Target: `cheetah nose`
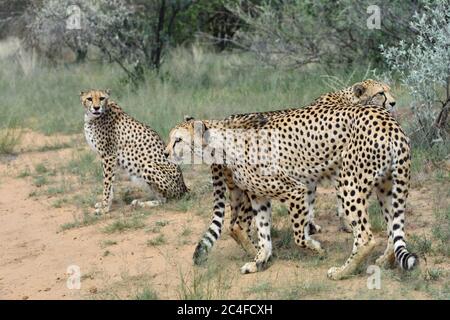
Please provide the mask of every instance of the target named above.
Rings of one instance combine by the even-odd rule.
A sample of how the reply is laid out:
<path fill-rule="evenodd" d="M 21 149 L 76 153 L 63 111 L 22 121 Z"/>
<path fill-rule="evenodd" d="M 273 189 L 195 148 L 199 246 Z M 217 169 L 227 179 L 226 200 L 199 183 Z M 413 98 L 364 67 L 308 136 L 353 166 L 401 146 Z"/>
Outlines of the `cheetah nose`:
<path fill-rule="evenodd" d="M 97 111 L 100 109 L 100 106 L 93 106 L 93 108 L 96 112 Z"/>
<path fill-rule="evenodd" d="M 396 102 L 394 101 L 389 103 L 391 107 L 394 107 L 396 104 Z"/>

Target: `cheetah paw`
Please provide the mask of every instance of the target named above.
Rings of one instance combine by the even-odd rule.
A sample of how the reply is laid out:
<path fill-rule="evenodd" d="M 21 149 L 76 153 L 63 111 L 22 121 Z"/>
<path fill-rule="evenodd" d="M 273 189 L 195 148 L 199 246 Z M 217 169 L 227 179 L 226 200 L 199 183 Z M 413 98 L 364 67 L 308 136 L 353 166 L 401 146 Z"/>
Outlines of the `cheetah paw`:
<path fill-rule="evenodd" d="M 106 207 L 103 202 L 99 202 L 97 203 L 96 203 L 94 207 L 95 207 L 95 212 L 94 210 L 95 215 L 102 215 L 108 213 L 110 209 L 107 205 Z"/>
<path fill-rule="evenodd" d="M 340 280 L 347 276 L 345 273 L 343 268 L 341 267 L 333 267 L 329 269 L 327 273 L 328 278 L 332 279 L 333 280 Z"/>
<path fill-rule="evenodd" d="M 319 253 L 320 254 L 324 254 L 326 250 L 322 249 L 320 242 L 317 241 L 313 239 L 310 239 L 306 241 L 306 247 L 310 249 L 315 252 Z"/>
<path fill-rule="evenodd" d="M 157 200 L 153 201 L 140 201 L 136 199 L 131 202 L 132 209 L 133 208 L 141 208 L 152 207 L 156 207 L 162 204 L 162 202 Z"/>
<path fill-rule="evenodd" d="M 259 272 L 258 271 L 257 263 L 255 262 L 248 262 L 250 263 L 246 263 L 240 270 L 242 274 L 246 274 Z"/>

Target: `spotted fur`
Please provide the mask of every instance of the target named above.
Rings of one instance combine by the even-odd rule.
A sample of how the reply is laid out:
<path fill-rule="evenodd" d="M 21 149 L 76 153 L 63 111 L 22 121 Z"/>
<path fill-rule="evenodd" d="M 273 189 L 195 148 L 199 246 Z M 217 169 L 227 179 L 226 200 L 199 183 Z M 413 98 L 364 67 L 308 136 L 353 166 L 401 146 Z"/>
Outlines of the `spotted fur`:
<path fill-rule="evenodd" d="M 104 177 L 103 200 L 96 204 L 96 213 L 104 213 L 109 212 L 113 196 L 113 184 L 117 167 L 124 169 L 134 181 L 140 182 L 149 187 L 155 192 L 159 200 L 143 202 L 135 200 L 132 204 L 142 206 L 155 206 L 169 198 L 179 198 L 187 191 L 180 168 L 168 161 L 164 154 L 165 144 L 158 134 L 149 127 L 137 121 L 123 111 L 114 101 L 109 100 L 109 90 L 91 90 L 86 92 L 81 92 L 80 97 L 85 113 L 85 119 L 84 130 L 86 139 L 91 148 L 101 157 Z"/>
<path fill-rule="evenodd" d="M 231 215 L 230 226 L 230 235 L 250 254 L 254 254 L 257 246 L 256 242 L 252 237 L 251 225 L 252 225 L 254 212 L 251 206 L 251 202 L 248 195 L 237 187 L 233 180 L 232 175 L 226 166 L 222 166 L 224 171 L 225 181 L 229 191 Z M 358 103 L 363 106 L 371 103 L 392 111 L 395 105 L 395 101 L 390 92 L 390 88 L 385 84 L 370 79 L 356 83 L 350 87 L 334 93 L 324 95 L 315 100 L 317 104 L 322 100 L 329 99 L 331 95 L 346 100 L 351 103 Z M 265 115 L 269 115 L 273 116 L 286 110 L 259 113 L 239 114 L 230 116 L 225 119 L 227 127 L 233 128 L 261 126 L 268 122 Z M 321 231 L 321 227 L 314 222 L 314 206 L 316 194 L 316 183 L 308 185 L 307 197 L 308 205 L 309 221 L 307 225 L 307 230 L 308 234 L 314 234 Z M 197 250 L 203 254 L 195 254 L 195 257 L 201 257 L 204 253 L 212 248 L 216 240 L 215 233 L 209 233 L 208 230 L 205 234 L 205 240 L 199 243 L 205 247 Z M 340 217 L 342 229 L 351 233 L 351 228 L 342 216 L 341 205 L 337 210 Z M 205 259 L 194 259 L 198 264 Z M 192 117 L 186 117 L 185 121 L 194 120 Z M 213 176 L 218 173 L 216 169 L 212 171 Z M 222 225 L 217 229 L 221 231 Z"/>
<path fill-rule="evenodd" d="M 196 122 L 192 120 L 180 124 L 172 130 L 166 151 L 173 158 L 179 157 L 179 150 L 186 144 L 192 149 L 192 140 L 183 139 L 180 134 L 187 134 L 204 142 L 204 146 L 208 145 L 212 130 L 225 141 L 224 150 L 233 150 L 236 141 L 226 137 L 225 129 L 245 129 L 239 146 L 245 150 L 245 164 L 234 162 L 225 163 L 226 168 L 231 171 L 233 183 L 249 196 L 252 208 L 256 215 L 256 226 L 258 237 L 257 253 L 254 261 L 241 267 L 242 273 L 255 272 L 263 268 L 272 254 L 270 231 L 270 200 L 275 198 L 288 206 L 294 233 L 295 242 L 300 246 L 322 252 L 320 244 L 309 236 L 308 227 L 310 219 L 308 193 L 312 187 L 325 178 L 336 179 L 342 215 L 351 227 L 354 237 L 352 253 L 342 267 L 330 269 L 328 275 L 333 279 L 343 278 L 351 274 L 372 250 L 375 245 L 367 213 L 367 200 L 374 188 L 379 197 L 388 226 L 388 244 L 385 252 L 376 262 L 380 264 L 391 262 L 394 256 L 404 269 L 411 269 L 417 262 L 417 257 L 406 249 L 404 237 L 404 216 L 410 176 L 410 148 L 408 139 L 397 122 L 384 107 L 356 104 L 340 92 L 324 95 L 305 108 L 235 116 L 222 120 L 200 121 L 203 130 L 195 130 Z M 260 135 L 263 130 L 280 133 L 277 151 L 279 155 L 278 170 L 267 176 L 268 164 L 252 165 L 251 157 L 253 145 L 249 141 L 255 138 L 260 141 L 268 138 Z M 223 186 L 224 169 L 222 163 L 220 167 L 212 166 L 213 177 L 219 186 Z M 209 250 L 204 238 L 209 236 L 207 232 L 196 248 L 195 260 Z M 217 239 L 221 231 L 221 223 L 216 218 L 212 240 Z M 224 201 L 224 188 L 215 191 L 215 196 Z M 386 103 L 385 95 L 377 93 Z M 257 150 L 266 155 L 268 150 Z M 245 120 L 243 124 L 235 119 Z"/>

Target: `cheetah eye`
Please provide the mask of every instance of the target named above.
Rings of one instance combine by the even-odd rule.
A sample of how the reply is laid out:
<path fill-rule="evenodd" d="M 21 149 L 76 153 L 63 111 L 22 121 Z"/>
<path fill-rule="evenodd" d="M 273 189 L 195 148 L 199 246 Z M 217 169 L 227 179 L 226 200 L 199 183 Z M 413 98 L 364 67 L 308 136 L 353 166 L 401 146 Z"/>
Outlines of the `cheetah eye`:
<path fill-rule="evenodd" d="M 105 97 L 100 97 L 100 99 L 99 97 L 100 101 L 104 101 L 105 99 Z"/>
<path fill-rule="evenodd" d="M 379 93 L 378 91 L 378 95 L 384 95 L 384 91 L 380 91 Z"/>
<path fill-rule="evenodd" d="M 175 139 L 175 143 L 178 143 L 182 141 L 183 140 L 179 137 Z"/>
<path fill-rule="evenodd" d="M 91 102 L 92 102 L 92 97 L 88 97 L 87 100 Z"/>

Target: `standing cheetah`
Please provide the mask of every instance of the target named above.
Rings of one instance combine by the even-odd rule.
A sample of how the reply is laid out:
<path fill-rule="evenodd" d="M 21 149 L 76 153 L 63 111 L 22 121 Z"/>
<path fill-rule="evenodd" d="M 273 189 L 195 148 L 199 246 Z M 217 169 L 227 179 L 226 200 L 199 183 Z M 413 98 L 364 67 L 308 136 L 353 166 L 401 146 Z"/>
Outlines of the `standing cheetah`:
<path fill-rule="evenodd" d="M 231 213 L 230 228 L 230 234 L 237 243 L 242 246 L 248 254 L 254 255 L 257 249 L 252 234 L 251 226 L 254 221 L 254 212 L 248 195 L 244 192 L 234 183 L 231 172 L 224 166 L 224 173 L 225 181 L 229 194 L 229 198 Z M 396 103 L 395 98 L 391 95 L 389 85 L 370 79 L 356 83 L 349 87 L 333 93 L 326 94 L 316 99 L 315 103 L 325 102 L 332 97 L 339 97 L 351 103 L 358 103 L 363 107 L 369 105 L 376 105 L 392 112 Z M 261 113 L 239 114 L 233 115 L 226 118 L 228 127 L 250 127 L 263 124 L 266 120 L 265 115 L 269 114 L 273 116 L 277 111 L 271 111 Z M 309 222 L 306 227 L 306 232 L 310 235 L 320 232 L 321 227 L 314 223 L 314 206 L 318 181 L 307 185 L 308 189 L 307 194 Z M 217 238 L 213 235 L 217 232 L 208 234 L 207 231 L 201 245 L 196 252 L 194 261 L 197 263 L 202 263 L 206 255 L 203 251 L 208 251 L 212 249 Z M 340 218 L 341 228 L 347 232 L 352 232 L 351 227 L 347 224 L 342 211 L 342 206 L 338 197 L 338 215 Z M 186 117 L 184 121 L 195 120 L 191 117 Z"/>
<path fill-rule="evenodd" d="M 271 199 L 277 199 L 288 205 L 296 244 L 321 252 L 321 245 L 309 236 L 306 228 L 310 220 L 308 214 L 308 189 L 324 178 L 337 179 L 338 193 L 342 213 L 352 229 L 354 241 L 351 255 L 341 267 L 329 269 L 328 276 L 333 279 L 341 279 L 352 274 L 376 245 L 370 226 L 367 210 L 368 199 L 373 189 L 377 192 L 388 227 L 388 244 L 384 254 L 377 260 L 378 264 L 391 263 L 394 259 L 406 270 L 412 269 L 417 263 L 417 257 L 406 249 L 404 237 L 404 215 L 410 175 L 410 150 L 409 141 L 398 123 L 385 108 L 372 105 L 362 107 L 335 93 L 323 96 L 305 108 L 263 113 L 258 121 L 250 121 L 240 126 L 230 118 L 223 120 L 186 121 L 172 129 L 166 151 L 174 161 L 184 157 L 186 150 L 199 151 L 194 142 L 201 142 L 203 153 L 221 155 L 212 159 L 213 182 L 215 201 L 213 222 L 195 252 L 202 255 L 202 248 L 207 247 L 208 231 L 214 237 L 220 235 L 224 209 L 224 166 L 231 170 L 234 183 L 249 195 L 252 207 L 256 214 L 256 225 L 258 237 L 258 251 L 254 261 L 246 264 L 240 270 L 244 273 L 255 272 L 263 268 L 272 254 L 270 230 L 271 222 Z M 273 154 L 269 161 L 256 161 Z M 232 131 L 240 127 L 242 129 L 234 135 Z"/>
<path fill-rule="evenodd" d="M 113 196 L 113 186 L 116 170 L 119 167 L 127 171 L 133 181 L 143 183 L 151 188 L 159 198 L 157 201 L 149 201 L 143 202 L 135 200 L 131 203 L 142 207 L 158 205 L 168 198 L 179 198 L 188 191 L 184 181 L 182 173 L 179 167 L 169 162 L 163 153 L 165 145 L 163 141 L 157 133 L 149 127 L 137 121 L 127 114 L 113 101 L 109 99 L 110 90 L 91 90 L 80 93 L 80 99 L 85 112 L 85 119 L 84 130 L 86 139 L 91 148 L 100 155 L 103 168 L 104 184 L 102 201 L 95 205 L 95 210 L 97 214 L 109 212 Z"/>
<path fill-rule="evenodd" d="M 335 92 L 325 94 L 316 99 L 314 103 L 319 104 L 333 98 L 343 99 L 349 103 L 354 103 L 362 106 L 373 105 L 379 106 L 387 110 L 392 113 L 396 104 L 395 98 L 391 94 L 390 87 L 384 83 L 370 79 L 366 79 L 351 86 Z M 230 174 L 225 172 L 225 180 L 230 191 L 230 202 L 232 217 L 230 227 L 231 236 L 250 253 L 253 252 L 248 250 L 251 246 L 252 239 L 250 239 L 250 227 L 252 220 L 252 212 L 250 202 L 247 195 L 241 192 L 232 181 Z M 307 226 L 309 234 L 314 234 L 321 231 L 321 227 L 314 223 L 314 206 L 316 194 L 317 183 L 308 184 L 308 190 L 307 194 L 308 202 L 308 209 L 310 220 Z M 264 122 L 264 115 L 267 113 L 263 113 L 238 114 L 228 117 L 227 120 L 231 120 L 238 126 L 256 124 L 260 124 Z M 342 206 L 338 196 L 338 215 L 340 219 L 341 229 L 346 232 L 352 233 L 351 227 L 347 224 L 342 211 Z M 266 114 L 275 115 L 274 111 L 270 111 Z"/>

